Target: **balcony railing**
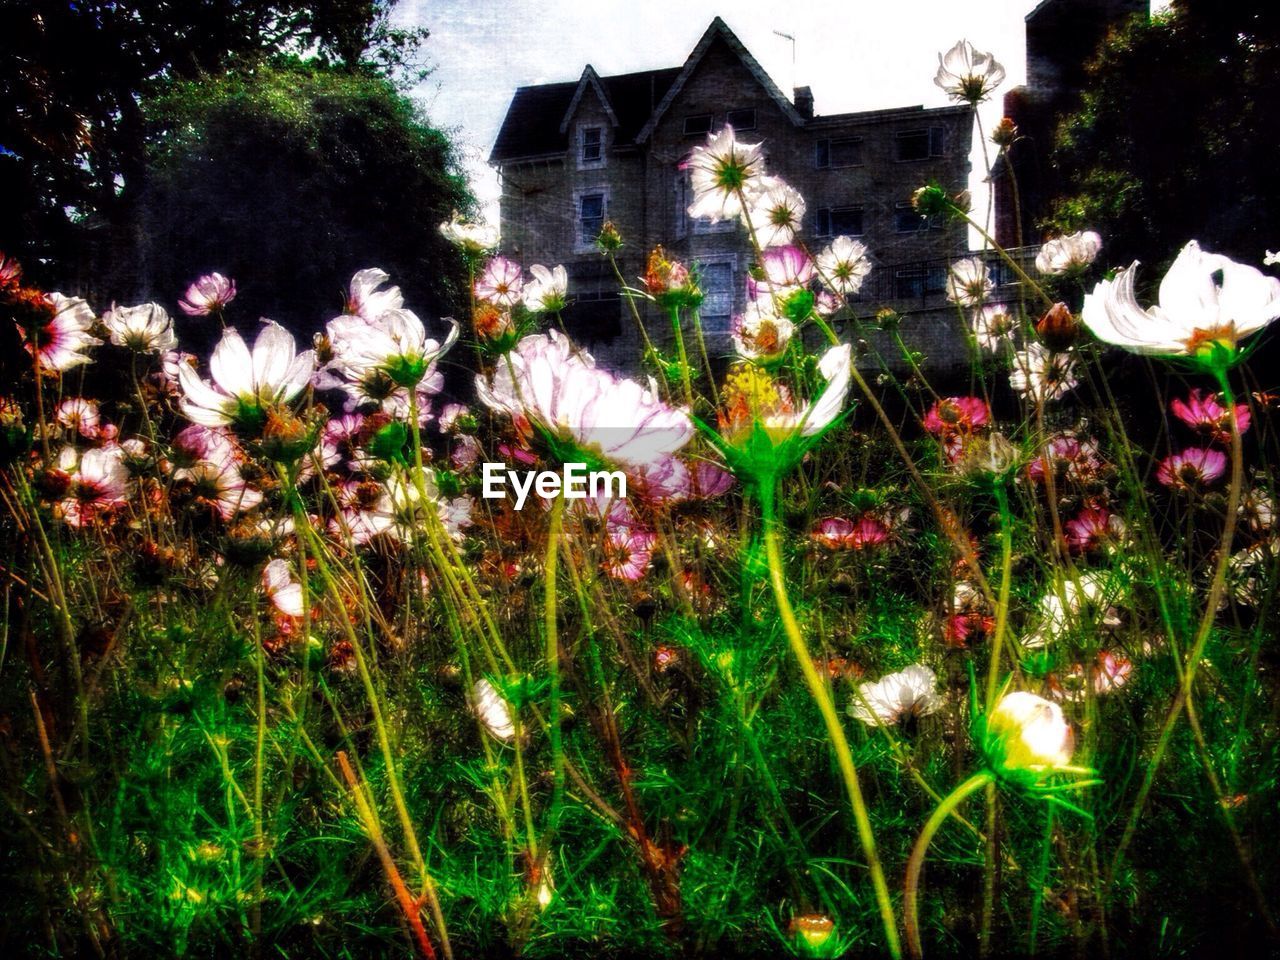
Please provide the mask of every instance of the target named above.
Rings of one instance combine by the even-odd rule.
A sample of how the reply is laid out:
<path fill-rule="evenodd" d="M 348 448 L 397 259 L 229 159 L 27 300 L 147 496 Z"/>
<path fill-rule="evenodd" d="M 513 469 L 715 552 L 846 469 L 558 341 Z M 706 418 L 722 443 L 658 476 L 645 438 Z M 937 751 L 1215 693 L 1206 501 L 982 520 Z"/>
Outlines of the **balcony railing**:
<path fill-rule="evenodd" d="M 1016 272 L 1002 256 L 988 249 L 950 257 L 876 265 L 853 300 L 854 309 L 874 309 L 884 304 L 907 310 L 937 308 L 945 298 L 947 277 L 952 264 L 958 260 L 973 257 L 981 258 L 986 264 L 996 288 L 991 298 L 996 301 L 1013 299 L 1021 282 Z M 1041 247 L 1034 245 L 1006 250 L 1010 258 L 1026 273 L 1034 276 L 1034 260 Z"/>

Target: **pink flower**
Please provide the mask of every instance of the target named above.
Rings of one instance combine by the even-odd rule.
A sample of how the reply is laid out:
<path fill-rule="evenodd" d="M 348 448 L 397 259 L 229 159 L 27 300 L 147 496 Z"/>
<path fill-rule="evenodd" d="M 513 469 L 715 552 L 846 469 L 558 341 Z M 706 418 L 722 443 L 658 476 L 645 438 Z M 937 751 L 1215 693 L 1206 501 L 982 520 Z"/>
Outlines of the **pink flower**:
<path fill-rule="evenodd" d="M 274 559 L 267 564 L 262 573 L 263 586 L 272 604 L 281 614 L 291 617 L 302 617 L 304 612 L 302 585 L 295 580 L 286 561 L 282 559 Z"/>
<path fill-rule="evenodd" d="M 1044 481 L 1046 469 L 1053 469 L 1055 477 L 1079 483 L 1085 483 L 1097 479 L 1104 467 L 1096 452 L 1097 446 L 1094 440 L 1083 440 L 1065 433 L 1050 440 L 1042 454 L 1031 461 L 1027 468 L 1029 478 L 1036 481 Z"/>
<path fill-rule="evenodd" d="M 186 292 L 179 302 L 180 308 L 189 316 L 204 316 L 220 311 L 236 297 L 236 283 L 219 273 L 215 272 L 202 276 L 189 286 Z"/>
<path fill-rule="evenodd" d="M 966 397 L 952 397 L 939 400 L 932 406 L 923 419 L 923 425 L 926 430 L 938 436 L 945 436 L 957 433 L 970 433 L 990 423 L 991 413 L 986 401 L 978 397 L 968 396 Z"/>
<path fill-rule="evenodd" d="M 123 450 L 117 446 L 87 450 L 80 459 L 78 467 L 70 476 L 70 484 L 61 505 L 62 515 L 68 524 L 79 527 L 89 523 L 126 502 L 129 484 L 128 472 L 123 462 Z"/>
<path fill-rule="evenodd" d="M 808 284 L 816 275 L 814 263 L 800 247 L 788 245 L 765 250 L 762 260 L 761 267 L 763 279 L 748 278 L 748 296 L 752 299 L 770 295 L 784 297 L 789 293 Z"/>
<path fill-rule="evenodd" d="M 1128 682 L 1133 669 L 1133 663 L 1122 654 L 1111 651 L 1101 651 L 1098 655 L 1093 671 L 1095 692 L 1103 694 L 1117 690 Z"/>
<path fill-rule="evenodd" d="M 891 531 L 883 521 L 869 513 L 861 515 L 855 522 L 839 517 L 832 517 L 821 520 L 810 535 L 816 542 L 830 550 L 861 550 L 886 544 L 891 538 Z"/>
<path fill-rule="evenodd" d="M 852 521 L 841 517 L 829 517 L 821 519 L 810 535 L 814 541 L 830 550 L 840 550 L 846 548 L 848 539 L 852 534 L 854 525 Z"/>
<path fill-rule="evenodd" d="M 1224 475 L 1228 461 L 1224 453 L 1210 448 L 1190 448 L 1165 458 L 1157 467 L 1156 478 L 1160 483 L 1174 490 L 1188 490 L 1215 482 Z"/>
<path fill-rule="evenodd" d="M 55 420 L 62 427 L 73 430 L 86 439 L 97 439 L 100 434 L 100 419 L 98 403 L 79 397 L 72 397 L 61 402 L 55 410 Z"/>
<path fill-rule="evenodd" d="M 45 324 L 39 327 L 19 328 L 23 335 L 25 349 L 39 364 L 42 370 L 49 373 L 59 373 L 80 365 L 90 363 L 90 359 L 84 352 L 88 347 L 100 345 L 102 341 L 88 333 L 95 321 L 95 315 L 84 299 L 65 296 L 55 291 L 44 296 L 48 318 Z"/>
<path fill-rule="evenodd" d="M 1191 390 L 1186 401 L 1176 398 L 1170 404 L 1171 412 L 1193 430 L 1207 434 L 1212 440 L 1225 443 L 1231 440 L 1231 412 L 1222 402 L 1218 394 L 1206 394 L 1198 388 Z M 1251 423 L 1251 414 L 1247 404 L 1236 404 L 1236 415 L 1239 432 L 1244 435 Z"/>
<path fill-rule="evenodd" d="M 630 581 L 639 580 L 649 569 L 652 562 L 652 549 L 656 541 L 656 535 L 653 531 L 630 525 L 611 525 L 606 539 L 604 569 L 612 578 Z"/>
<path fill-rule="evenodd" d="M 496 256 L 489 261 L 475 283 L 475 292 L 477 297 L 497 306 L 513 307 L 522 300 L 523 294 L 522 272 L 519 265 L 504 257 Z"/>
<path fill-rule="evenodd" d="M 1067 522 L 1064 527 L 1066 541 L 1073 552 L 1081 553 L 1090 551 L 1108 542 L 1112 542 L 1123 536 L 1124 526 L 1123 519 L 1103 508 L 1085 507 L 1077 517 Z"/>

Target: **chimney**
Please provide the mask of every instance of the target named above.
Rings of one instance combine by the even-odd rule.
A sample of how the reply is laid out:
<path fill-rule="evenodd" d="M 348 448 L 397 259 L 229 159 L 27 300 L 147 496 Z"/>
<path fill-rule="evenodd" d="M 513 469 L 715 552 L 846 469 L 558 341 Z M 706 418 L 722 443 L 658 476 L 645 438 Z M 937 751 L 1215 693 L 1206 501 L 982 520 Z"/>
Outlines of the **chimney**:
<path fill-rule="evenodd" d="M 793 87 L 793 103 L 798 113 L 805 119 L 812 119 L 814 115 L 814 101 L 812 92 L 809 86 Z"/>

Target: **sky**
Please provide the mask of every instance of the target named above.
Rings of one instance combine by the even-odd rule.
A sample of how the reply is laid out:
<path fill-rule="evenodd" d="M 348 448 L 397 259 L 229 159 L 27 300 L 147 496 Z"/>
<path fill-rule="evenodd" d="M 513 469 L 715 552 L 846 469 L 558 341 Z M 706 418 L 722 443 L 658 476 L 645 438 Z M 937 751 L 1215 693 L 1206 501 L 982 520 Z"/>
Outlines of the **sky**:
<path fill-rule="evenodd" d="M 412 92 L 433 124 L 453 135 L 487 217 L 496 223 L 497 178 L 486 161 L 514 90 L 521 85 L 577 80 L 587 62 L 602 76 L 681 65 L 715 16 L 720 15 L 784 93 L 799 85 L 811 86 L 818 115 L 912 105 L 943 106 L 949 101 L 933 83 L 938 54 L 962 38 L 995 55 L 1009 75 L 995 98 L 981 109 L 985 130 L 1001 117 L 1000 95 L 1025 79 L 1023 19 L 1040 0 L 758 0 L 658 2 L 595 0 L 401 0 L 395 11 L 398 22 L 429 28 L 425 59 L 434 72 Z M 975 141 L 973 190 L 976 210 L 985 205 L 980 173 L 981 156 Z"/>

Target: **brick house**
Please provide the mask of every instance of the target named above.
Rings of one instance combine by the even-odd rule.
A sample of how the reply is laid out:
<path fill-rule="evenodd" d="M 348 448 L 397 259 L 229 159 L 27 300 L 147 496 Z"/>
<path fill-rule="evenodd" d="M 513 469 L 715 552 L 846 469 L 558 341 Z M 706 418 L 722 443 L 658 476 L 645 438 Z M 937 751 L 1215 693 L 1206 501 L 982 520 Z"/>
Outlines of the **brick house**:
<path fill-rule="evenodd" d="M 588 64 L 577 81 L 521 87 L 515 93 L 489 159 L 501 175 L 501 252 L 525 265 L 564 263 L 569 273 L 572 305 L 564 318 L 571 332 L 598 354 L 625 365 L 639 355 L 633 319 L 618 297 L 618 282 L 592 241 L 605 219 L 614 222 L 626 244 L 619 259 L 626 282 L 637 286 L 647 252 L 660 242 L 673 257 L 698 264 L 706 297 L 701 314 L 712 352 L 724 354 L 732 315 L 743 307 L 751 247 L 740 225 L 690 220 L 685 211 L 692 197 L 681 162 L 712 132 L 728 122 L 745 142 L 763 142 L 769 170 L 800 190 L 808 206 L 800 240 L 816 253 L 836 234 L 855 236 L 867 245 L 877 265 L 855 305 L 858 314 L 871 315 L 885 304 L 905 313 L 904 336 L 937 363 L 964 356 L 956 315 L 941 294 L 948 262 L 968 250 L 964 225 L 932 223 L 917 216 L 908 203 L 914 188 L 934 179 L 955 192 L 968 187 L 973 118 L 968 106 L 910 107 L 815 117 L 810 89 L 800 86 L 788 100 L 722 20 L 716 17 L 681 67 L 602 77 Z M 652 334 L 665 328 L 655 316 L 648 325 Z"/>

